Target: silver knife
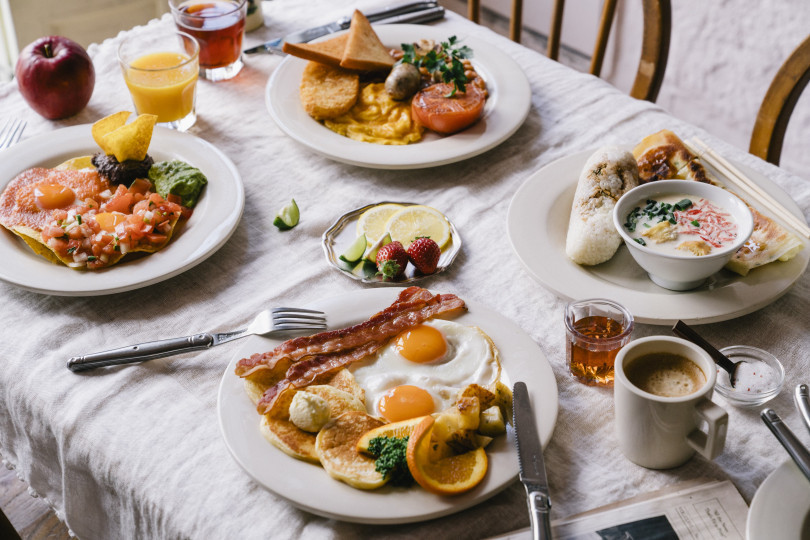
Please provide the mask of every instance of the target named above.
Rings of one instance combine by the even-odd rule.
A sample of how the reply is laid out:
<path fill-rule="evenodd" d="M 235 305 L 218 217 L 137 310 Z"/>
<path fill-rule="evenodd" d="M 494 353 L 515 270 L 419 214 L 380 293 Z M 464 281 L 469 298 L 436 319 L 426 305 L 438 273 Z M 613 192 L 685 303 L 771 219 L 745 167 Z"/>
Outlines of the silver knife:
<path fill-rule="evenodd" d="M 514 384 L 513 395 L 513 422 L 515 430 L 520 473 L 519 477 L 526 490 L 534 540 L 551 540 L 550 511 L 551 505 L 541 443 L 539 438 L 526 384 L 520 381 Z"/>
<path fill-rule="evenodd" d="M 791 457 L 808 480 L 810 480 L 810 452 L 796 437 L 791 430 L 787 427 L 779 416 L 771 409 L 766 409 L 761 412 L 761 418 L 769 428 Z"/>
<path fill-rule="evenodd" d="M 810 431 L 810 388 L 805 384 L 798 384 L 794 394 L 796 405 L 800 412 L 806 426 Z"/>
<path fill-rule="evenodd" d="M 428 22 L 442 18 L 444 14 L 444 8 L 439 6 L 435 0 L 424 1 L 418 0 L 392 5 L 377 11 L 365 13 L 370 22 L 377 22 L 382 24 L 415 23 Z M 269 53 L 283 54 L 282 49 L 283 42 L 296 43 L 309 42 L 319 37 L 350 28 L 351 16 L 346 16 L 332 23 L 300 31 L 294 32 L 283 37 L 274 39 L 263 44 L 244 50 L 244 54 Z"/>

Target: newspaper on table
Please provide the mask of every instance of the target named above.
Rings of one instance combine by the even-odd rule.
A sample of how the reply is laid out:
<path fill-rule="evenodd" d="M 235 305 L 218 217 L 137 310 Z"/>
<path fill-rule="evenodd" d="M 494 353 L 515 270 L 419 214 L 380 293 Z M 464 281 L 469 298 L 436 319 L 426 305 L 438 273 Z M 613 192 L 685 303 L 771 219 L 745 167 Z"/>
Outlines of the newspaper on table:
<path fill-rule="evenodd" d="M 749 508 L 739 493 L 730 481 L 713 481 L 697 480 L 678 484 L 655 492 L 649 493 L 573 516 L 552 521 L 552 531 L 554 540 L 745 540 L 745 527 Z M 531 529 L 523 529 L 491 540 L 523 540 L 532 538 Z"/>

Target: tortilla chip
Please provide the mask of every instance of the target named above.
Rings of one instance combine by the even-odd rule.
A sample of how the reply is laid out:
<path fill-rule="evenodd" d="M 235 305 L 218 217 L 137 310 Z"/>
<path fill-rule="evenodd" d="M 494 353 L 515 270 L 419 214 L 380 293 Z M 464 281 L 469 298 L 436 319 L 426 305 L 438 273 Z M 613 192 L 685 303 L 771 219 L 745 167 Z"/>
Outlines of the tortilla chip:
<path fill-rule="evenodd" d="M 127 119 L 132 113 L 128 111 L 122 111 L 100 119 L 92 125 L 91 132 L 93 138 L 98 145 L 107 154 L 113 153 L 107 149 L 103 140 L 104 136 L 119 128 L 125 124 Z"/>
<path fill-rule="evenodd" d="M 113 154 L 120 163 L 129 160 L 141 161 L 145 158 L 150 143 L 153 129 L 158 119 L 157 115 L 141 114 L 132 123 L 126 124 L 103 136 L 102 140 L 104 144 L 100 145 L 107 155 Z"/>

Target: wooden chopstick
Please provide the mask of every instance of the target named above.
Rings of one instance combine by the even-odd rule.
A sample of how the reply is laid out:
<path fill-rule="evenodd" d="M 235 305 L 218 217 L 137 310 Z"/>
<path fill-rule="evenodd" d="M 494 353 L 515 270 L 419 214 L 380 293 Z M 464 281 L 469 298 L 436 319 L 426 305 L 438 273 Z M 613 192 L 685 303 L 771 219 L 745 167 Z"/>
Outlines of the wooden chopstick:
<path fill-rule="evenodd" d="M 724 175 L 730 182 L 744 191 L 758 203 L 771 212 L 782 222 L 806 238 L 810 238 L 810 227 L 801 219 L 789 211 L 734 165 L 720 155 L 699 138 L 695 137 L 687 141 L 687 147 L 695 154 Z"/>

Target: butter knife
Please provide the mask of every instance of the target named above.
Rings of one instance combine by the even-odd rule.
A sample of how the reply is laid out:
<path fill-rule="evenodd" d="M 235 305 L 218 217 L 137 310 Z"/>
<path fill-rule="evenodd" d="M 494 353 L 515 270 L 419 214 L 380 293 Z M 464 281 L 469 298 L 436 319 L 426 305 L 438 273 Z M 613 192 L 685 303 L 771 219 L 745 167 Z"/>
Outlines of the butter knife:
<path fill-rule="evenodd" d="M 551 540 L 550 511 L 551 506 L 542 448 L 526 384 L 520 381 L 514 384 L 513 395 L 513 420 L 516 436 L 516 441 L 520 473 L 519 477 L 527 492 L 528 504 L 534 540 Z"/>
<path fill-rule="evenodd" d="M 794 394 L 796 405 L 800 412 L 806 426 L 810 431 L 810 388 L 805 384 L 798 384 Z"/>
<path fill-rule="evenodd" d="M 810 480 L 810 451 L 802 444 L 788 427 L 784 423 L 777 413 L 771 409 L 766 409 L 761 412 L 761 417 L 763 421 L 769 428 L 791 457 L 808 480 Z"/>
<path fill-rule="evenodd" d="M 424 1 L 418 0 L 392 5 L 377 11 L 365 13 L 370 22 L 377 22 L 383 24 L 412 23 L 430 22 L 444 17 L 444 8 L 439 6 L 435 0 Z M 351 16 L 347 16 L 328 24 L 294 32 L 283 37 L 277 38 L 243 51 L 246 54 L 267 53 L 284 54 L 282 48 L 283 42 L 296 43 L 309 42 L 319 37 L 350 28 Z"/>

